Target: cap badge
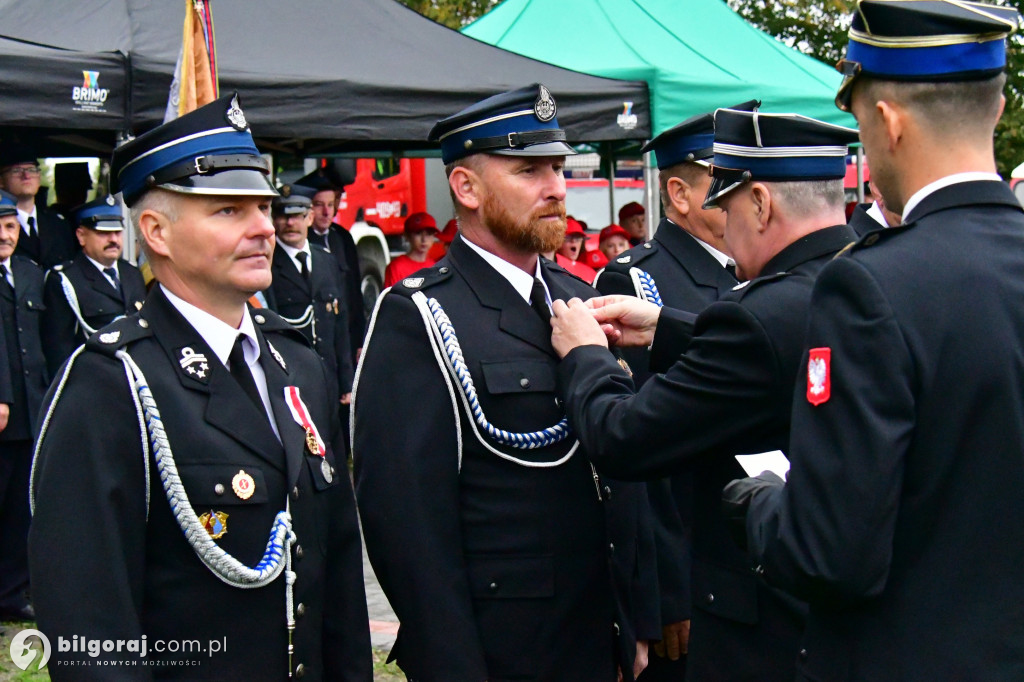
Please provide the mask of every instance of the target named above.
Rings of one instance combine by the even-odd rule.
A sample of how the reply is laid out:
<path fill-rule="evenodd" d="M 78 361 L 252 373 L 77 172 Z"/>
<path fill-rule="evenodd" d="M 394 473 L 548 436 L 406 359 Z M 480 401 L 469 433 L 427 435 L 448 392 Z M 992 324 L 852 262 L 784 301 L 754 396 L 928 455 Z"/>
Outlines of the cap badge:
<path fill-rule="evenodd" d="M 228 513 L 212 511 L 203 514 L 198 518 L 201 524 L 213 539 L 220 539 L 227 531 L 226 521 L 227 523 Z"/>
<path fill-rule="evenodd" d="M 621 264 L 628 264 L 631 260 L 632 257 L 629 255 L 619 257 L 615 261 Z"/>
<path fill-rule="evenodd" d="M 255 482 L 252 476 L 241 470 L 232 478 L 232 489 L 239 498 L 243 500 L 249 499 L 255 491 Z"/>
<path fill-rule="evenodd" d="M 272 344 L 268 341 L 267 345 L 270 352 L 273 357 L 277 363 L 281 366 L 283 370 L 287 371 L 287 367 L 285 361 L 281 355 Z"/>
<path fill-rule="evenodd" d="M 545 86 L 541 85 L 539 89 L 539 94 L 537 99 L 534 104 L 534 112 L 536 117 L 542 122 L 548 122 L 555 118 L 557 111 L 556 103 L 550 92 Z"/>
<path fill-rule="evenodd" d="M 229 107 L 225 113 L 225 117 L 230 124 L 238 131 L 245 131 L 248 126 L 245 116 L 239 106 L 237 94 L 232 99 Z"/>
<path fill-rule="evenodd" d="M 406 278 L 402 281 L 403 286 L 411 289 L 415 289 L 420 287 L 424 282 L 424 278 L 420 277 L 412 277 Z"/>
<path fill-rule="evenodd" d="M 291 185 L 286 184 L 281 187 L 279 191 L 282 197 L 288 197 L 291 195 L 292 191 Z"/>
<path fill-rule="evenodd" d="M 829 400 L 831 387 L 830 365 L 831 361 L 831 348 L 826 347 L 822 348 L 814 348 L 809 351 L 808 370 L 807 399 L 813 405 L 817 406 Z"/>
<path fill-rule="evenodd" d="M 179 359 L 179 364 L 181 368 L 194 378 L 205 379 L 209 368 L 207 359 L 205 355 L 200 353 L 196 353 L 191 347 L 185 347 L 181 349 L 181 356 Z"/>

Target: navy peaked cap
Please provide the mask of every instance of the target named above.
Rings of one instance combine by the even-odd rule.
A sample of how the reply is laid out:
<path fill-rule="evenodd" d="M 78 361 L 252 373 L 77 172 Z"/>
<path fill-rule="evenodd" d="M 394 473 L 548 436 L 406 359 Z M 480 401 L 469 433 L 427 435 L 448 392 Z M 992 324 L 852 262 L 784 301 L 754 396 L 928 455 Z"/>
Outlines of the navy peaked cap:
<path fill-rule="evenodd" d="M 848 145 L 858 141 L 858 130 L 827 123 L 796 114 L 774 114 L 726 109 L 719 109 L 714 114 L 715 124 L 714 155 L 711 170 L 712 180 L 704 204 L 705 208 L 715 207 L 720 197 L 750 180 L 771 181 L 805 181 L 841 178 L 845 176 Z"/>
<path fill-rule="evenodd" d="M 99 231 L 120 231 L 124 229 L 123 214 L 120 203 L 112 196 L 108 195 L 78 206 L 71 211 L 73 223 L 82 226 Z"/>
<path fill-rule="evenodd" d="M 436 123 L 429 134 L 428 140 L 440 142 L 443 162 L 447 164 L 473 154 L 482 153 L 512 156 L 563 156 L 577 153 L 566 142 L 565 131 L 559 128 L 556 116 L 557 104 L 547 87 L 536 83 L 519 89 L 494 95 Z"/>
<path fill-rule="evenodd" d="M 184 194 L 275 197 L 277 193 L 269 179 L 270 166 L 260 155 L 238 101 L 238 94 L 226 96 L 156 128 L 115 149 L 111 165 L 111 192 L 122 192 L 125 201 L 130 207 L 149 189 L 157 187 Z"/>
<path fill-rule="evenodd" d="M 686 162 L 703 162 L 709 160 L 713 155 L 714 125 L 714 113 L 710 112 L 692 117 L 658 135 L 641 148 L 641 152 L 646 153 L 652 150 L 655 154 L 659 171 Z M 760 107 L 760 100 L 751 100 L 728 108 L 735 110 L 752 111 Z"/>
<path fill-rule="evenodd" d="M 1005 39 L 1018 28 L 1020 17 L 1015 8 L 958 0 L 862 0 L 855 11 L 850 31 L 846 57 L 836 66 L 845 76 L 836 98 L 836 105 L 848 111 L 852 85 L 858 76 L 865 75 L 887 80 L 921 82 L 951 82 L 989 78 L 1004 70 L 1006 63 Z"/>
<path fill-rule="evenodd" d="M 6 191 L 0 189 L 0 217 L 4 217 L 17 214 L 17 198 L 13 195 Z"/>

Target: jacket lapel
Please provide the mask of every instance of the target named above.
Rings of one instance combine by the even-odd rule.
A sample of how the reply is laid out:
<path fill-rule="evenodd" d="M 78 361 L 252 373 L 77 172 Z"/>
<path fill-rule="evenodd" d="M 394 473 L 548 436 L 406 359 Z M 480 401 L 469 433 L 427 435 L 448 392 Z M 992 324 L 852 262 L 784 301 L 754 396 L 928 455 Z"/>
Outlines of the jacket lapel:
<path fill-rule="evenodd" d="M 289 489 L 296 484 L 301 466 L 307 453 L 305 431 L 294 419 L 284 397 L 285 387 L 293 383 L 289 378 L 289 370 L 277 361 L 269 348 L 267 339 L 257 327 L 257 332 L 260 342 L 260 362 L 265 374 L 269 398 L 286 456 L 286 469 Z M 317 425 L 323 438 L 324 431 Z"/>
<path fill-rule="evenodd" d="M 101 273 L 96 268 L 87 258 L 82 252 L 76 258 L 81 272 L 83 273 L 83 277 L 90 282 L 91 288 L 97 292 L 112 299 L 117 302 L 123 307 L 124 300 L 121 293 L 116 290 L 108 279 Z"/>
<path fill-rule="evenodd" d="M 279 276 L 295 285 L 303 292 L 307 293 L 311 293 L 310 284 L 301 275 L 294 263 L 292 258 L 282 249 L 275 249 L 272 264 L 272 275 L 275 279 Z"/>
<path fill-rule="evenodd" d="M 451 245 L 448 255 L 449 260 L 455 268 L 466 280 L 482 305 L 500 311 L 499 326 L 501 330 L 552 355 L 554 351 L 551 344 L 551 329 L 519 294 L 507 279 L 500 274 L 472 249 L 464 243 L 462 236 L 458 235 Z M 550 278 L 547 282 L 550 288 Z"/>
<path fill-rule="evenodd" d="M 667 219 L 663 219 L 654 238 L 690 275 L 697 284 L 716 289 L 734 286 L 736 281 L 715 258 L 690 235 L 680 227 Z"/>
<path fill-rule="evenodd" d="M 256 407 L 227 369 L 199 334 L 172 305 L 157 285 L 149 296 L 144 307 L 144 316 L 153 327 L 154 335 L 161 345 L 184 388 L 208 396 L 203 418 L 210 424 L 245 446 L 277 469 L 283 469 L 278 442 L 264 412 Z M 182 360 L 194 354 L 204 355 L 206 361 L 189 365 L 195 372 L 188 372 L 188 367 L 182 367 Z"/>

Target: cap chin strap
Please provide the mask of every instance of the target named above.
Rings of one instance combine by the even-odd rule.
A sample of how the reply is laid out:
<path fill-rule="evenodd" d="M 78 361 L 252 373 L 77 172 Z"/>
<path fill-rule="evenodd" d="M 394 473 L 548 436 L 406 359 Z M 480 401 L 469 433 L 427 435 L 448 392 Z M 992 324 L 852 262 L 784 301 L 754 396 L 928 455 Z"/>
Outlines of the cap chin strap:
<path fill-rule="evenodd" d="M 269 167 L 266 160 L 262 157 L 249 154 L 237 154 L 235 155 L 206 155 L 193 158 L 159 170 L 146 178 L 146 185 L 150 187 L 171 183 L 182 178 L 198 175 L 207 175 L 229 170 L 256 170 L 269 175 Z"/>
<path fill-rule="evenodd" d="M 564 142 L 566 138 L 565 131 L 560 129 L 548 129 L 521 133 L 513 132 L 503 135 L 466 140 L 464 147 L 475 152 L 497 149 L 520 149 L 531 145 L 552 142 Z"/>

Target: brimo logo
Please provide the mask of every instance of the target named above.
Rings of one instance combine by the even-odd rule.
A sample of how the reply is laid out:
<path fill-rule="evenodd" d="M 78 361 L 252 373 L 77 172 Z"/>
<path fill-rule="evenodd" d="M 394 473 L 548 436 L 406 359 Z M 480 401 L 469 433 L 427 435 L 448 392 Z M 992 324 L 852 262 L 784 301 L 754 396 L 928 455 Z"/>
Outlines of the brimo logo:
<path fill-rule="evenodd" d="M 36 657 L 38 650 L 32 647 L 27 641 L 30 637 L 35 637 L 41 641 L 43 645 L 42 657 L 35 670 L 41 670 L 46 666 L 51 654 L 51 646 L 47 637 L 39 631 L 34 629 L 27 629 L 19 632 L 12 638 L 10 650 L 12 660 L 19 669 L 26 670 Z"/>

